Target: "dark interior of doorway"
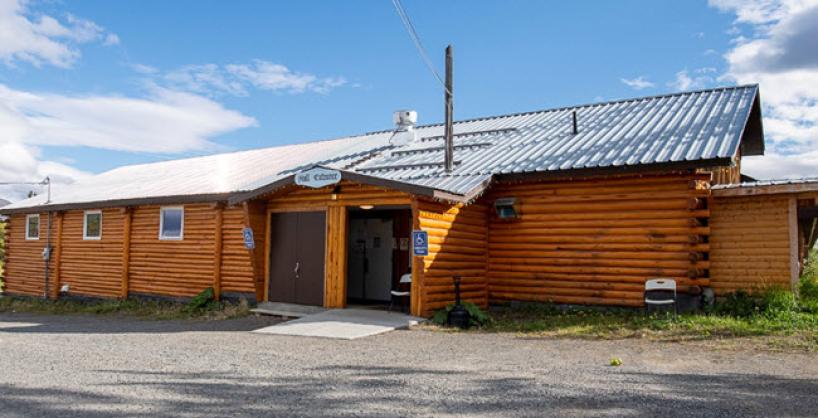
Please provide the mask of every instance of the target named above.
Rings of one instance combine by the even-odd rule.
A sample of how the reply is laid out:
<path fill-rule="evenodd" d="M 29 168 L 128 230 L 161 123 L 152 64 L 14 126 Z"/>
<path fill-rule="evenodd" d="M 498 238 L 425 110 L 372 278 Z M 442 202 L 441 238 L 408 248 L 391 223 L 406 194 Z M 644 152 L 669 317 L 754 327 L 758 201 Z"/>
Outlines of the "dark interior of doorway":
<path fill-rule="evenodd" d="M 412 223 L 410 208 L 380 208 L 367 210 L 356 208 L 349 211 L 348 225 L 347 304 L 375 308 L 386 308 L 391 300 L 391 290 L 395 289 L 408 290 L 408 285 L 399 283 L 401 276 L 411 272 L 410 239 Z M 397 300 L 396 303 L 408 306 L 409 300 Z"/>

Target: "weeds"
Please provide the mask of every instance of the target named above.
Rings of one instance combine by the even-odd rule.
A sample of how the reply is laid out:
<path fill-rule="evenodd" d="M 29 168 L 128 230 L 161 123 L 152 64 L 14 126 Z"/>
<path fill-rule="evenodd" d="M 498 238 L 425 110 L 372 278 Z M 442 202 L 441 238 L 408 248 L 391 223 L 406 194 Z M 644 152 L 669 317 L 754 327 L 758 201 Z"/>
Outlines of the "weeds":
<path fill-rule="evenodd" d="M 87 301 L 67 300 L 45 300 L 37 298 L 22 298 L 0 297 L 0 312 L 18 312 L 61 315 L 116 315 L 149 320 L 200 319 L 226 319 L 247 316 L 249 312 L 249 304 L 243 300 L 238 303 L 219 302 L 211 300 L 204 305 L 193 309 L 190 304 L 176 302 L 128 299 L 124 300 L 91 300 Z"/>
<path fill-rule="evenodd" d="M 470 320 L 470 326 L 475 327 L 481 327 L 489 324 L 491 320 L 490 316 L 478 306 L 476 304 L 469 302 L 463 302 L 462 305 L 469 314 Z M 436 311 L 432 319 L 432 322 L 438 325 L 446 325 L 447 321 L 448 313 L 454 308 L 455 304 L 450 304 L 444 309 Z"/>
<path fill-rule="evenodd" d="M 494 307 L 490 312 L 490 317 L 480 329 L 484 332 L 511 332 L 539 336 L 559 336 L 579 338 L 645 338 L 667 341 L 722 339 L 740 337 L 763 337 L 769 347 L 774 349 L 789 348 L 818 351 L 818 256 L 814 250 L 800 282 L 798 296 L 787 290 L 778 288 L 760 289 L 754 292 L 738 291 L 721 299 L 713 308 L 701 313 L 673 316 L 665 314 L 645 315 L 644 311 L 621 308 L 567 307 L 544 303 L 517 303 L 508 306 Z M 445 320 L 445 311 L 440 311 L 440 316 Z"/>

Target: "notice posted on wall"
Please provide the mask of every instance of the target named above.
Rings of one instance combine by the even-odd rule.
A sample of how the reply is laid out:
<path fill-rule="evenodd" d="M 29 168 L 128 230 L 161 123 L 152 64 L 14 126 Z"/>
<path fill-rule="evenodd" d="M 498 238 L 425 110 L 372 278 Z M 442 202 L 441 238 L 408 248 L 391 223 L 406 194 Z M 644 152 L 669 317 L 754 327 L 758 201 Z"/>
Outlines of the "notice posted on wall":
<path fill-rule="evenodd" d="M 428 247 L 428 232 L 421 230 L 416 230 L 412 232 L 412 238 L 413 256 L 426 256 L 429 254 Z"/>

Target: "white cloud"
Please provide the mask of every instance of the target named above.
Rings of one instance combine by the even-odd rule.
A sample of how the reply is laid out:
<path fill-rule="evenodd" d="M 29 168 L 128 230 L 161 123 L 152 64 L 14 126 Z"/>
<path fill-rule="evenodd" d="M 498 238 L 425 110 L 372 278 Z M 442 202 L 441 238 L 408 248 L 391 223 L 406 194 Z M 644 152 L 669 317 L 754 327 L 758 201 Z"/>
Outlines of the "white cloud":
<path fill-rule="evenodd" d="M 103 40 L 103 45 L 108 46 L 117 45 L 120 43 L 120 39 L 116 34 L 110 33 L 105 36 L 104 42 Z"/>
<path fill-rule="evenodd" d="M 620 81 L 630 87 L 636 90 L 642 90 L 642 89 L 654 87 L 654 83 L 650 82 L 651 81 L 646 80 L 644 76 L 639 76 L 633 79 L 629 79 L 621 78 Z"/>
<path fill-rule="evenodd" d="M 215 64 L 189 65 L 167 73 L 162 79 L 157 81 L 165 84 L 173 88 L 203 94 L 211 95 L 226 94 L 240 96 L 246 96 L 250 88 L 269 91 L 291 93 L 295 94 L 309 91 L 324 94 L 347 83 L 345 78 L 336 76 L 328 77 L 321 77 L 308 73 L 295 72 L 283 65 L 261 60 L 255 60 L 250 64 L 230 64 L 222 66 Z"/>
<path fill-rule="evenodd" d="M 0 85 L 0 110 L 11 123 L 0 125 L 0 137 L 12 138 L 25 144 L 67 146 L 85 146 L 103 149 L 140 152 L 174 153 L 205 149 L 213 145 L 207 139 L 233 130 L 257 125 L 255 120 L 238 112 L 224 108 L 221 104 L 201 96 L 153 86 L 146 97 L 94 96 L 72 96 L 53 94 L 39 94 L 16 90 Z"/>
<path fill-rule="evenodd" d="M 160 71 L 156 68 L 148 65 L 142 64 L 137 64 L 130 64 L 131 68 L 138 73 L 147 75 L 154 74 L 158 73 Z"/>
<path fill-rule="evenodd" d="M 225 108 L 220 104 L 204 97 L 154 86 L 150 88 L 145 97 L 125 97 L 113 95 L 75 96 L 19 91 L 0 84 L 0 178 L 4 181 L 27 181 L 38 180 L 48 175 L 58 182 L 65 183 L 88 174 L 61 162 L 45 160 L 41 157 L 40 146 L 84 146 L 93 148 L 135 152 L 174 153 L 209 149 L 216 146 L 208 139 L 221 134 L 243 128 L 257 125 L 255 119 Z M 21 198 L 30 186 L 0 188 L 0 197 Z"/>
<path fill-rule="evenodd" d="M 247 92 L 244 85 L 241 81 L 231 77 L 226 73 L 217 64 L 205 64 L 203 65 L 192 65 L 186 66 L 168 73 L 164 77 L 164 81 L 175 89 L 179 89 L 192 92 L 211 95 L 216 93 L 240 96 L 246 96 Z"/>
<path fill-rule="evenodd" d="M 767 156 L 755 159 L 747 158 L 745 167 L 748 174 L 763 178 L 773 177 L 812 176 L 818 175 L 818 53 L 818 0 L 772 0 L 752 1 L 730 0 L 711 0 L 710 4 L 723 11 L 735 14 L 737 24 L 749 25 L 755 33 L 752 38 L 738 37 L 734 39 L 734 47 L 725 54 L 729 69 L 724 78 L 740 84 L 759 83 L 763 104 L 764 124 L 767 141 Z"/>
<path fill-rule="evenodd" d="M 692 77 L 687 69 L 677 72 L 675 79 L 667 84 L 670 87 L 678 91 L 701 89 L 706 87 L 715 81 L 713 77 L 705 74 L 711 73 L 711 67 L 706 67 L 693 70 L 694 75 Z"/>
<path fill-rule="evenodd" d="M 47 64 L 65 68 L 71 67 L 80 55 L 77 44 L 101 41 L 105 45 L 118 44 L 119 38 L 95 23 L 69 14 L 64 23 L 51 16 L 45 15 L 35 15 L 28 7 L 28 2 L 21 0 L 0 0 L 0 60 L 7 65 L 13 65 L 18 61 L 27 62 L 36 66 Z"/>

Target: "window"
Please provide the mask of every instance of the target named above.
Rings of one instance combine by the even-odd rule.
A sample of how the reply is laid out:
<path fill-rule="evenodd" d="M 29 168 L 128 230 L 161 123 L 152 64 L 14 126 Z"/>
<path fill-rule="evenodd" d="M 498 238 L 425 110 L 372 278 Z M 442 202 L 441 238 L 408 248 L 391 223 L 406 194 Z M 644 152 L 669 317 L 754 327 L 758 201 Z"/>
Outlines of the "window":
<path fill-rule="evenodd" d="M 501 219 L 506 220 L 518 218 L 519 214 L 517 208 L 517 202 L 516 198 L 500 198 L 495 201 L 495 209 L 497 216 Z"/>
<path fill-rule="evenodd" d="M 183 239 L 184 219 L 184 211 L 183 207 L 163 207 L 160 211 L 160 233 L 159 238 L 162 240 L 179 240 Z"/>
<path fill-rule="evenodd" d="M 83 240 L 100 240 L 102 233 L 102 212 L 98 210 L 93 211 L 86 211 L 84 214 Z"/>
<path fill-rule="evenodd" d="M 26 240 L 39 240 L 40 218 L 39 214 L 31 214 L 26 216 Z"/>

